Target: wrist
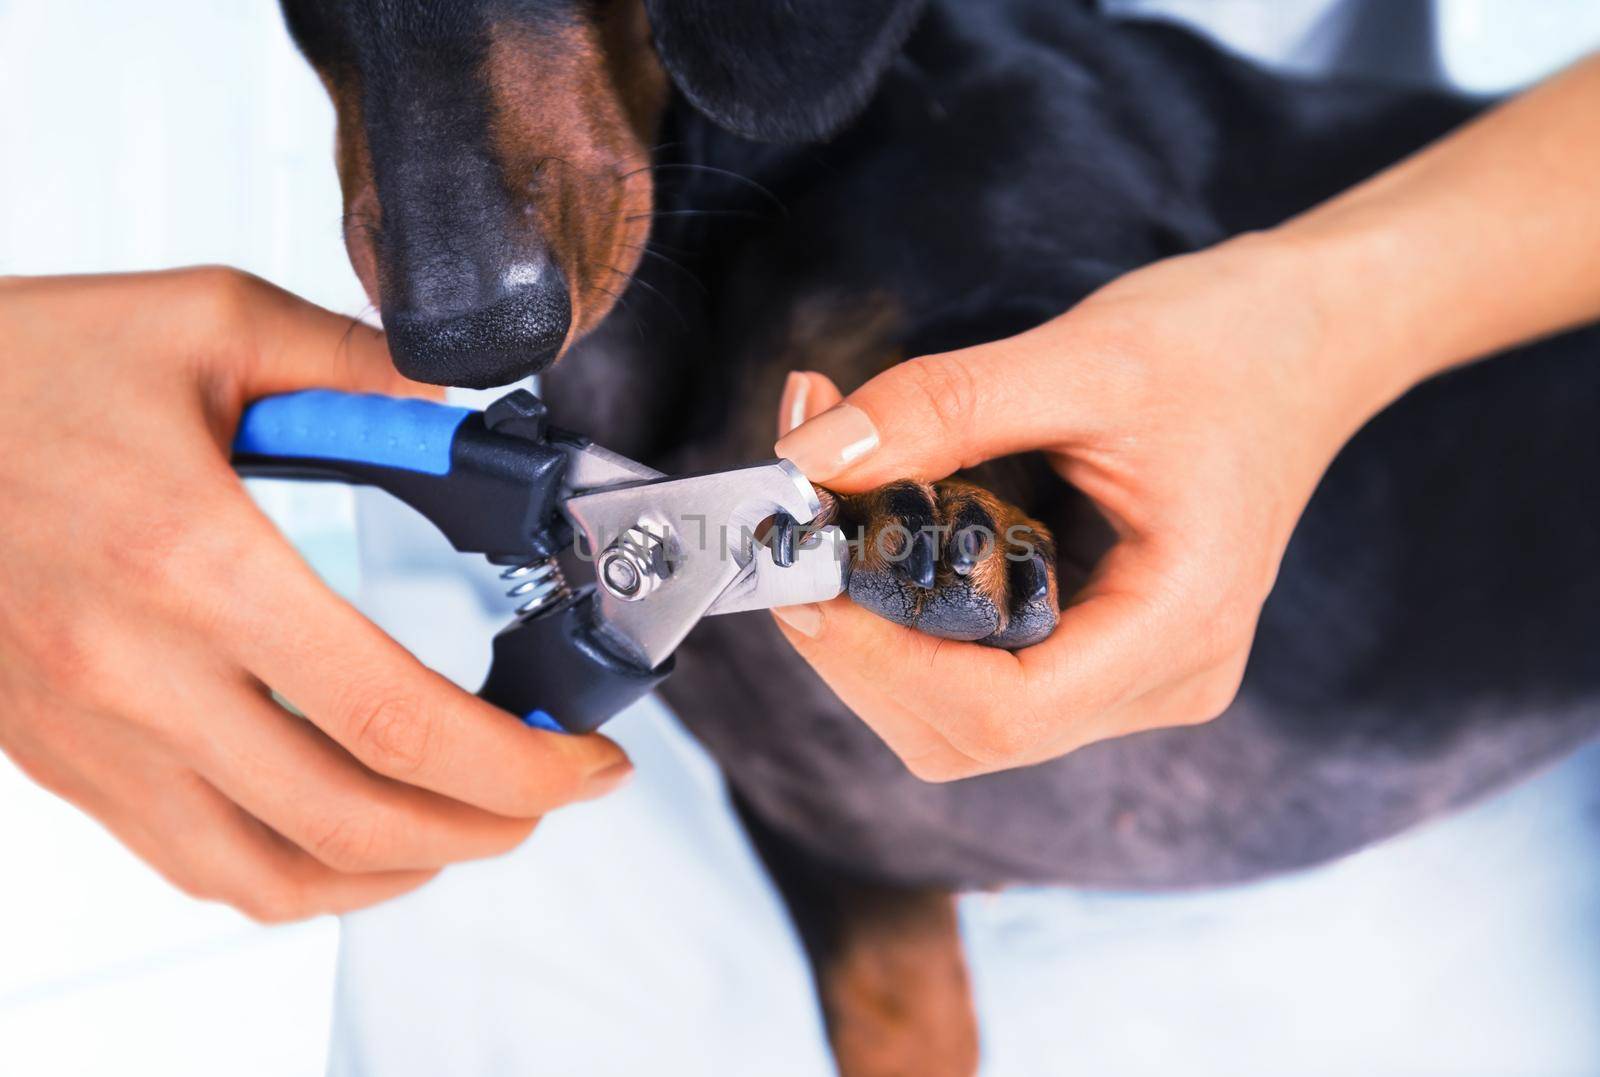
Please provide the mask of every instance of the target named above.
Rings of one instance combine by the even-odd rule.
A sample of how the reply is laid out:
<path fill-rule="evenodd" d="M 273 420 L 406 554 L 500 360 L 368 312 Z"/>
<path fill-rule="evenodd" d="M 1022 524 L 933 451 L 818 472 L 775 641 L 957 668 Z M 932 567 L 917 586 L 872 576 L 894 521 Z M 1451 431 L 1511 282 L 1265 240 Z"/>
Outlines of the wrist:
<path fill-rule="evenodd" d="M 1385 227 L 1366 227 L 1364 221 L 1314 222 L 1298 218 L 1276 228 L 1231 239 L 1224 244 L 1257 263 L 1270 301 L 1299 304 L 1303 309 L 1297 323 L 1304 327 L 1294 348 L 1309 385 L 1313 387 L 1343 440 L 1414 386 L 1466 357 L 1455 354 L 1447 334 L 1428 331 L 1426 313 L 1416 301 L 1404 237 Z"/>

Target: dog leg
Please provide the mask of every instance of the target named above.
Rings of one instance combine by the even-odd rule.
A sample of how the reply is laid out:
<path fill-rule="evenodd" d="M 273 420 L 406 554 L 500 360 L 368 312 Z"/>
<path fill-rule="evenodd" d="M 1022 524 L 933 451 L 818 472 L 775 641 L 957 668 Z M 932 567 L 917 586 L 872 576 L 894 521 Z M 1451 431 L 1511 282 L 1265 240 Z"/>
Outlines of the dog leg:
<path fill-rule="evenodd" d="M 819 862 L 740 808 L 748 830 L 790 910 L 810 962 L 830 1042 L 841 1077 L 966 1077 L 976 1072 L 979 1056 L 976 1018 L 958 931 L 954 894 L 937 888 L 899 888 L 867 881 Z"/>

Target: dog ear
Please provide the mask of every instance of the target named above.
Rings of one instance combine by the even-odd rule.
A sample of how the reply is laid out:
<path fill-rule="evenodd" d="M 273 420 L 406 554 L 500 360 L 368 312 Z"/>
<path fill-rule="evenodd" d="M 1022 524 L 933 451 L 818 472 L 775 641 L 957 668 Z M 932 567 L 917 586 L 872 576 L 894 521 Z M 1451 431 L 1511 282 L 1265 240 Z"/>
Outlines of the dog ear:
<path fill-rule="evenodd" d="M 644 0 L 658 54 L 669 76 L 688 101 L 719 126 L 745 137 L 763 141 L 798 142 L 821 140 L 834 133 L 866 105 L 886 68 L 896 56 L 923 8 L 924 0 L 662 0 Z"/>

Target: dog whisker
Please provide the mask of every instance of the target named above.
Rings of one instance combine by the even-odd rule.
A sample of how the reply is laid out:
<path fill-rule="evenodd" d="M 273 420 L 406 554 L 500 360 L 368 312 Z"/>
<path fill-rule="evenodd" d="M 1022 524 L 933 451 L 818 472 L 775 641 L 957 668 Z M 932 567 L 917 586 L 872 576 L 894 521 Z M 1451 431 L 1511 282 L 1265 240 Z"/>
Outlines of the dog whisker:
<path fill-rule="evenodd" d="M 770 219 L 767 215 L 751 211 L 739 210 L 688 209 L 654 211 L 650 213 L 633 215 L 623 218 L 628 221 L 666 217 L 714 216 L 762 220 Z"/>
<path fill-rule="evenodd" d="M 553 155 L 541 156 L 534 164 L 529 185 L 535 185 L 547 165 L 554 163 L 572 171 L 583 172 L 564 158 Z"/>
<path fill-rule="evenodd" d="M 644 246 L 688 258 L 694 258 L 699 256 L 699 252 L 665 243 L 654 237 L 649 237 Z M 625 245 L 635 247 L 639 245 Z"/>
<path fill-rule="evenodd" d="M 627 173 L 622 178 L 644 171 L 657 171 L 669 169 L 687 170 L 725 177 L 743 183 L 758 192 L 767 199 L 787 218 L 789 212 L 787 207 L 777 195 L 768 188 L 756 181 L 735 171 L 696 163 L 664 163 L 649 165 L 632 173 Z"/>
<path fill-rule="evenodd" d="M 340 341 L 340 347 L 344 348 L 348 346 L 351 335 L 359 328 L 373 328 L 366 320 L 369 315 L 378 313 L 378 308 L 369 301 L 357 314 L 349 318 L 349 323 Z"/>
<path fill-rule="evenodd" d="M 652 161 L 631 170 L 616 174 L 614 178 L 620 181 L 651 170 L 660 166 Z M 674 141 L 660 144 L 648 148 L 645 152 L 646 156 L 650 156 L 665 150 L 683 147 L 686 143 Z"/>
<path fill-rule="evenodd" d="M 640 278 L 626 273 L 614 266 L 606 265 L 605 269 L 629 282 L 630 286 L 638 286 L 654 296 L 670 309 L 686 331 L 690 329 L 689 322 L 677 305 L 663 291 Z"/>
<path fill-rule="evenodd" d="M 624 248 L 639 251 L 642 256 L 652 257 L 677 270 L 696 286 L 703 293 L 709 295 L 709 290 L 695 273 L 673 259 L 660 252 L 638 244 L 623 244 Z"/>
<path fill-rule="evenodd" d="M 615 303 L 615 310 L 627 315 L 628 320 L 639 337 L 642 344 L 648 344 L 638 313 L 626 302 L 624 296 L 603 286 L 591 283 L 590 287 L 611 297 Z"/>

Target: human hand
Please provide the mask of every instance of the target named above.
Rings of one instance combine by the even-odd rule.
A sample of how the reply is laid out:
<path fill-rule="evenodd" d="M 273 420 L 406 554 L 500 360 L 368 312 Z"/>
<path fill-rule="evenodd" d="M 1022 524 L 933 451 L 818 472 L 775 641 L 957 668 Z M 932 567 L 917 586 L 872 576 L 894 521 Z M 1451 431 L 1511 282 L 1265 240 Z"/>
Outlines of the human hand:
<path fill-rule="evenodd" d="M 1041 762 L 1097 740 L 1152 728 L 1203 722 L 1223 712 L 1237 692 L 1259 614 L 1294 526 L 1328 463 L 1356 428 L 1404 387 L 1399 371 L 1329 355 L 1314 290 L 1298 279 L 1296 259 L 1269 240 L 1253 237 L 1151 266 L 1114 282 L 1062 317 L 1010 340 L 899 364 L 844 398 L 818 373 L 791 383 L 780 425 L 813 416 L 776 445 L 814 481 L 848 494 L 904 478 L 932 480 L 999 456 L 1041 449 L 1061 476 L 1092 499 L 1116 531 L 1117 541 L 1047 641 L 1016 652 L 939 639 L 882 620 L 845 599 L 775 611 L 787 638 L 843 700 L 923 779 L 946 780 Z"/>
<path fill-rule="evenodd" d="M 525 838 L 543 812 L 615 789 L 631 767 L 609 739 L 534 731 L 428 670 L 323 585 L 248 498 L 226 457 L 242 407 L 255 397 L 315 386 L 394 393 L 426 391 L 394 373 L 382 335 L 234 270 L 198 269 L 150 274 L 70 278 L 0 278 L 0 501 L 7 524 L 0 536 L 0 747 L 32 778 L 87 811 L 179 887 L 270 922 L 361 907 L 415 888 L 448 862 L 503 853 Z M 273 689 L 308 717 L 298 718 L 272 701 Z"/>

